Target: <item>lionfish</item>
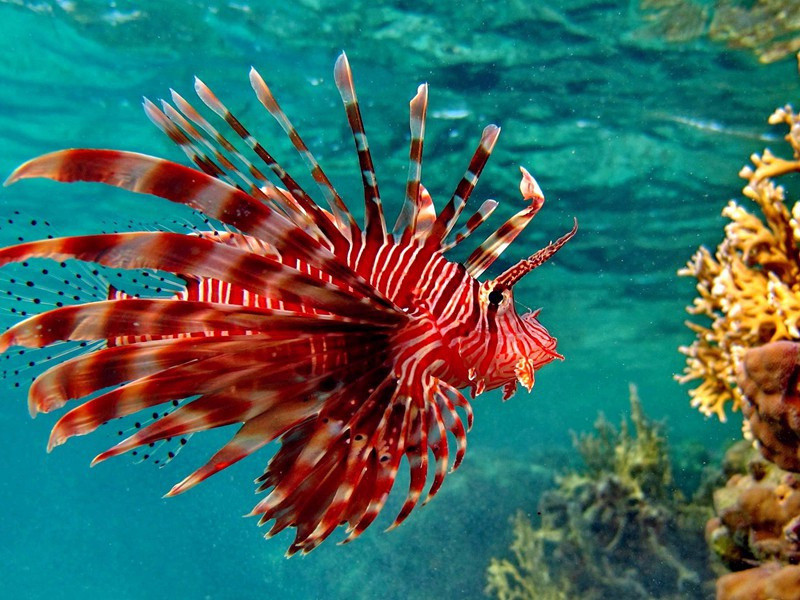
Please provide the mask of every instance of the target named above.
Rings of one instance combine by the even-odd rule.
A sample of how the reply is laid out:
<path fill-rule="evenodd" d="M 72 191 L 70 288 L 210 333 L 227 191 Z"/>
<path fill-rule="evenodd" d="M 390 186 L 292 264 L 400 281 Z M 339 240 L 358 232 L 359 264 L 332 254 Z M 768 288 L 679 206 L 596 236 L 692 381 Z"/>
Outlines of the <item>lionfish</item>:
<path fill-rule="evenodd" d="M 0 335 L 0 353 L 14 346 L 40 348 L 62 341 L 101 341 L 69 359 L 59 359 L 31 382 L 28 398 L 31 415 L 57 410 L 73 399 L 84 401 L 61 417 L 52 430 L 47 451 L 73 436 L 87 434 L 109 421 L 172 403 L 172 409 L 138 425 L 134 433 L 96 457 L 93 464 L 145 445 L 227 425 L 240 424 L 234 436 L 203 465 L 169 490 L 168 496 L 177 495 L 277 439 L 281 444 L 256 482 L 260 492 L 271 490 L 249 513 L 272 525 L 266 538 L 292 526 L 296 532 L 287 554 L 311 551 L 341 525 L 346 527 L 345 543 L 359 536 L 383 509 L 404 456 L 409 468 L 409 490 L 392 528 L 408 517 L 431 479 L 424 504 L 437 493 L 448 471 L 461 464 L 473 415 L 464 388 L 473 396 L 502 385 L 505 400 L 514 394 L 518 381 L 530 391 L 536 370 L 557 358 L 556 341 L 537 320 L 538 312 L 516 313 L 513 286 L 571 239 L 577 228 L 490 280 L 478 280 L 540 210 L 545 199 L 535 179 L 522 167 L 521 191 L 529 204 L 503 224 L 462 263 L 449 261 L 444 254 L 463 242 L 493 211 L 498 203 L 487 199 L 459 229 L 455 228 L 501 131 L 496 125 L 487 125 L 466 171 L 445 207 L 438 213 L 420 180 L 428 89 L 423 83 L 410 103 L 411 139 L 405 197 L 393 227 L 388 229 L 349 64 L 343 53 L 335 64 L 334 77 L 354 139 L 364 188 L 365 216 L 362 230 L 257 71 L 250 70 L 250 82 L 259 101 L 281 126 L 308 167 L 329 206 L 321 208 L 203 82 L 194 80 L 198 96 L 263 163 L 278 184 L 174 90 L 171 103 L 144 101 L 145 114 L 184 151 L 196 168 L 133 152 L 99 149 L 68 149 L 40 156 L 15 169 L 5 184 L 38 177 L 64 182 L 98 182 L 186 205 L 222 226 L 185 234 L 162 230 L 62 237 L 24 243 L 0 249 L 0 265 L 36 258 L 85 261 L 117 269 L 143 269 L 174 274 L 185 284 L 173 297 L 140 297 L 109 286 L 102 300 L 59 306 L 19 322 Z"/>

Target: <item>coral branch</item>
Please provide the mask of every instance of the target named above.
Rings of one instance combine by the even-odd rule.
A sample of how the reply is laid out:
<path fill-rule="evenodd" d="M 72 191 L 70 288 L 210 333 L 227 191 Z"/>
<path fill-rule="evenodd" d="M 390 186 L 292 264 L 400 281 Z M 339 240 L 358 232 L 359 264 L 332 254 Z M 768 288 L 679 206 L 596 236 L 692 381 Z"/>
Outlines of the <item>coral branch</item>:
<path fill-rule="evenodd" d="M 725 238 L 713 255 L 702 246 L 678 274 L 696 278 L 698 296 L 687 310 L 691 314 L 705 319 L 708 324 L 686 323 L 697 336 L 693 344 L 679 349 L 687 358 L 684 374 L 676 378 L 681 382 L 699 380 L 700 384 L 690 392 L 692 406 L 706 415 L 715 415 L 724 422 L 726 406 L 737 411 L 742 405 L 742 392 L 736 381 L 736 365 L 747 349 L 781 340 L 800 340 L 800 204 L 794 203 L 790 213 L 784 188 L 774 182 L 772 178 L 800 172 L 800 117 L 789 105 L 775 111 L 768 120 L 772 124 L 787 124 L 789 131 L 785 138 L 793 150 L 793 159 L 779 158 L 769 150 L 751 156 L 752 166 L 746 166 L 739 173 L 747 182 L 742 193 L 759 207 L 761 218 L 732 200 L 721 213 L 731 221 L 725 226 Z"/>

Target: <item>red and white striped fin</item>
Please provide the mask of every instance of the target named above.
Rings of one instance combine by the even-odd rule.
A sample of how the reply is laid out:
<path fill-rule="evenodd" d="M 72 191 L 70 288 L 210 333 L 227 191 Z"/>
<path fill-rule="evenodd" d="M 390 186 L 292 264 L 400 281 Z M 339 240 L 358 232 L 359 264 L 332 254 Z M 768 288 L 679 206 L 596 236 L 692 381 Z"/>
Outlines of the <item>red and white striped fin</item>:
<path fill-rule="evenodd" d="M 486 271 L 525 228 L 538 211 L 538 207 L 531 205 L 517 213 L 502 225 L 477 248 L 473 252 L 463 264 L 472 277 L 477 278 Z"/>
<path fill-rule="evenodd" d="M 183 301 L 168 299 L 126 299 L 90 303 L 59 308 L 31 317 L 6 330 L 0 337 L 0 352 L 4 352 L 11 346 L 43 347 L 59 340 L 98 340 L 130 335 L 143 336 L 164 336 L 181 334 L 232 335 L 252 331 L 273 335 L 276 339 L 288 335 L 295 336 L 319 332 L 336 333 L 370 331 L 379 332 L 392 327 L 333 315 L 321 315 L 305 316 L 285 311 L 228 305 L 218 303 Z"/>
<path fill-rule="evenodd" d="M 439 215 L 433 227 L 427 243 L 439 248 L 456 223 L 468 200 L 489 158 L 498 138 L 500 131 L 500 127 L 493 125 L 488 125 L 483 131 L 480 142 L 466 170 L 453 195 Z"/>
<path fill-rule="evenodd" d="M 258 481 L 261 485 L 258 491 L 262 491 L 270 487 L 274 487 L 271 493 L 257 504 L 250 514 L 262 516 L 262 522 L 267 522 L 279 508 L 303 500 L 295 494 L 298 488 L 323 457 L 338 441 L 342 440 L 346 430 L 344 424 L 347 420 L 328 414 L 320 415 L 312 422 L 307 424 L 302 435 L 292 433 L 283 440 L 281 448 L 271 460 L 264 474 Z M 361 397 L 365 386 L 361 382 L 368 381 L 379 387 L 381 375 L 387 371 L 378 372 L 374 369 L 366 369 L 366 373 L 356 374 L 348 381 L 340 381 L 338 390 L 334 390 L 335 394 L 333 402 L 341 405 L 345 398 L 343 390 L 348 390 L 347 398 Z"/>
<path fill-rule="evenodd" d="M 250 176 L 268 187 L 274 187 L 263 172 L 240 152 L 207 120 L 178 93 L 171 88 L 170 92 L 175 108 L 164 100 L 161 101 L 162 109 L 169 119 L 192 135 L 192 137 L 209 149 L 226 169 L 234 172 L 251 187 L 256 187 L 243 172 L 234 165 L 231 159 L 222 153 L 219 148 L 229 153 L 231 157 L 245 167 Z M 209 136 L 211 140 L 202 135 L 191 123 L 201 128 Z"/>
<path fill-rule="evenodd" d="M 314 222 L 337 251 L 346 251 L 350 245 L 350 241 L 337 226 L 334 222 L 329 219 L 321 209 L 305 191 L 242 124 L 199 78 L 195 78 L 195 90 L 202 102 L 224 120 L 233 130 L 255 153 L 267 166 L 281 182 L 301 208 Z"/>
<path fill-rule="evenodd" d="M 358 512 L 352 511 L 347 520 L 350 525 L 346 542 L 354 539 L 371 524 L 384 505 L 395 478 L 400 460 L 404 454 L 408 457 L 411 474 L 409 492 L 393 526 L 403 521 L 417 504 L 427 479 L 429 434 L 433 433 L 433 443 L 440 443 L 438 425 L 434 428 L 430 406 L 439 403 L 439 413 L 447 409 L 452 416 L 448 416 L 446 424 L 456 437 L 459 444 L 455 467 L 462 457 L 465 447 L 463 426 L 459 428 L 460 420 L 447 396 L 450 387 L 446 385 L 442 394 L 439 380 L 433 378 L 425 372 L 424 364 L 428 361 L 436 362 L 438 344 L 433 340 L 439 333 L 427 316 L 423 315 L 393 337 L 399 345 L 393 356 L 395 373 L 398 378 L 397 388 L 391 402 L 387 425 L 380 433 L 374 446 L 381 466 L 372 479 L 368 479 L 370 488 L 363 488 L 360 493 L 372 496 L 368 502 L 360 502 Z M 438 460 L 442 457 L 435 448 L 434 455 Z"/>
<path fill-rule="evenodd" d="M 371 298 L 358 296 L 347 286 L 331 278 L 322 279 L 300 271 L 268 256 L 264 256 L 204 237 L 165 232 L 135 232 L 120 234 L 106 234 L 49 239 L 0 249 L 0 266 L 9 262 L 19 262 L 32 257 L 60 260 L 75 258 L 117 268 L 148 268 L 180 274 L 189 273 L 196 277 L 221 280 L 248 290 L 295 304 L 294 310 L 306 312 L 303 307 L 313 307 L 336 314 L 349 315 L 362 319 L 371 315 L 376 323 L 396 322 L 403 317 L 392 309 L 383 308 Z M 294 261 L 298 267 L 306 267 L 298 261 Z M 298 304 L 298 297 L 303 297 L 302 304 Z"/>
<path fill-rule="evenodd" d="M 211 231 L 202 231 L 195 227 L 194 234 L 198 237 L 209 239 L 217 243 L 224 244 L 251 253 L 277 260 L 281 259 L 280 255 L 270 244 L 265 241 L 255 237 L 234 232 L 213 230 Z"/>
<path fill-rule="evenodd" d="M 331 502 L 346 466 L 345 459 L 347 448 L 341 445 L 336 445 L 323 458 L 303 484 L 301 489 L 307 500 L 297 507 L 295 533 L 295 540 L 287 550 L 286 555 L 288 557 L 299 551 L 306 553 L 313 549 L 320 541 L 307 541 L 313 530 L 314 525 L 318 522 L 320 514 Z M 282 521 L 286 520 L 291 513 L 284 515 Z"/>
<path fill-rule="evenodd" d="M 178 203 L 185 204 L 213 218 L 273 244 L 277 249 L 294 248 L 297 255 L 309 258 L 309 249 L 314 256 L 330 256 L 329 251 L 280 214 L 257 201 L 242 191 L 214 177 L 176 163 L 146 155 L 124 151 L 85 149 L 73 149 L 46 154 L 25 163 L 16 169 L 4 184 L 9 185 L 21 179 L 43 177 L 63 182 L 90 181 L 103 183 L 138 193 L 154 195 Z"/>
<path fill-rule="evenodd" d="M 494 211 L 498 204 L 495 200 L 485 200 L 479 208 L 467 221 L 462 228 L 455 232 L 451 241 L 444 244 L 442 248 L 442 252 L 452 249 L 466 239 L 479 227 L 485 222 Z"/>
<path fill-rule="evenodd" d="M 212 370 L 203 369 L 213 358 L 170 368 L 128 383 L 95 397 L 72 409 L 60 418 L 52 429 L 48 445 L 48 451 L 64 443 L 71 437 L 89 434 L 105 422 L 137 413 L 170 401 L 200 394 L 212 394 L 232 385 L 242 384 L 259 372 L 258 365 L 249 364 L 247 368 L 234 368 L 229 364 L 227 368 Z M 251 408 L 252 403 L 237 397 L 236 401 L 231 400 L 222 410 L 236 417 L 247 408 Z M 197 420 L 172 434 L 176 436 L 207 429 L 203 420 Z M 170 416 L 179 412 L 180 408 L 169 415 L 151 423 L 147 428 L 160 427 L 162 423 L 173 422 Z M 114 447 L 122 453 L 140 444 L 129 445 L 124 441 Z M 117 453 L 112 449 L 98 456 L 93 464 Z M 137 421 L 137 429 L 142 425 Z"/>
<path fill-rule="evenodd" d="M 312 415 L 316 405 L 307 402 L 305 398 L 297 398 L 272 408 L 245 422 L 233 437 L 202 466 L 173 486 L 165 496 L 175 496 L 188 490 L 213 475 L 244 458 L 268 444 L 297 424 Z"/>
<path fill-rule="evenodd" d="M 378 425 L 366 444 L 369 449 L 359 478 L 355 484 L 347 509 L 343 514 L 342 522 L 347 522 L 347 537 L 340 544 L 348 543 L 360 535 L 372 522 L 385 502 L 397 471 L 404 450 L 398 445 L 402 442 L 398 435 L 406 416 L 403 405 L 399 403 L 395 388 L 389 388 L 389 400 L 386 404 Z M 369 520 L 364 519 L 369 513 Z"/>
<path fill-rule="evenodd" d="M 436 465 L 434 477 L 423 505 L 430 501 L 439 490 L 447 474 L 458 467 L 466 449 L 466 438 L 463 423 L 455 410 L 456 406 L 463 408 L 467 415 L 467 431 L 471 428 L 473 420 L 473 413 L 469 401 L 456 389 L 441 380 L 437 380 L 434 390 L 435 400 L 427 404 L 429 430 L 428 431 L 428 444 L 431 449 Z M 449 455 L 448 430 L 456 437 L 458 452 L 452 468 L 449 472 Z"/>
<path fill-rule="evenodd" d="M 380 340 L 371 332 L 366 340 L 354 333 L 324 334 L 324 344 L 317 335 L 307 335 L 292 345 L 291 341 L 258 334 L 204 337 L 165 338 L 105 348 L 74 357 L 45 371 L 34 380 L 29 391 L 29 408 L 33 417 L 38 412 L 48 412 L 60 408 L 69 400 L 86 396 L 102 389 L 128 381 L 132 381 L 178 365 L 222 355 L 230 356 L 239 352 L 258 351 L 260 356 L 272 360 L 272 354 L 278 353 L 286 359 L 296 355 L 307 357 L 312 355 L 315 368 L 321 369 L 325 366 L 323 350 L 335 359 L 337 352 L 353 351 L 347 340 L 365 347 Z"/>
<path fill-rule="evenodd" d="M 253 196 L 266 201 L 279 208 L 299 227 L 323 242 L 324 236 L 315 223 L 299 207 L 297 203 L 285 190 L 281 190 L 271 183 L 263 172 L 245 156 L 235 148 L 231 142 L 226 138 L 187 101 L 174 90 L 170 90 L 172 99 L 176 106 L 183 116 L 163 100 L 162 105 L 166 113 L 173 122 L 178 121 L 182 123 L 189 121 L 198 126 L 210 136 L 211 140 L 206 139 L 195 129 L 196 135 L 202 138 L 202 143 L 224 161 L 227 169 L 237 174 L 248 186 L 248 190 Z M 244 172 L 234 166 L 227 157 L 221 154 L 219 147 L 223 149 L 242 165 L 253 178 L 264 186 L 264 190 L 252 184 Z"/>
<path fill-rule="evenodd" d="M 442 417 L 438 402 L 433 402 L 428 404 L 427 409 L 429 413 L 428 421 L 430 425 L 428 436 L 428 442 L 436 464 L 436 468 L 434 473 L 434 477 L 423 505 L 430 501 L 436 494 L 440 488 L 448 472 L 449 462 L 449 445 L 447 435 L 447 430 Z"/>
<path fill-rule="evenodd" d="M 444 382 L 439 383 L 444 388 L 441 393 L 434 395 L 439 406 L 439 410 L 446 428 L 454 435 L 457 443 L 456 455 L 452 464 L 451 472 L 455 471 L 460 465 L 465 454 L 467 442 L 466 437 L 466 430 L 459 414 L 457 413 L 454 398 L 460 397 L 457 402 L 461 403 L 463 396 L 458 390 L 449 386 L 442 385 Z"/>
<path fill-rule="evenodd" d="M 63 182 L 86 181 L 101 182 L 139 193 L 148 193 L 189 206 L 255 237 L 266 240 L 282 254 L 286 251 L 307 261 L 351 286 L 358 292 L 374 298 L 381 305 L 394 307 L 394 305 L 309 234 L 298 228 L 285 217 L 237 189 L 204 173 L 172 162 L 136 153 L 108 150 L 73 149 L 44 155 L 25 163 L 14 171 L 4 185 L 8 185 L 24 178 L 43 177 Z M 324 220 L 331 226 L 330 220 L 323 215 Z"/>
<path fill-rule="evenodd" d="M 183 127 L 182 131 L 174 121 L 170 119 L 148 99 L 143 98 L 143 108 L 147 117 L 172 141 L 186 154 L 190 161 L 204 172 L 214 177 L 218 177 L 230 185 L 236 187 L 235 182 L 225 172 L 221 166 L 196 146 L 190 138 L 192 132 Z"/>
<path fill-rule="evenodd" d="M 431 338 L 438 331 L 424 315 L 411 325 L 392 335 L 389 354 L 374 354 L 376 370 L 363 372 L 327 401 L 318 415 L 285 436 L 282 446 L 259 481 L 261 490 L 274 488 L 250 513 L 261 517 L 260 524 L 273 520 L 270 536 L 289 526 L 296 526 L 296 536 L 287 553 L 309 552 L 330 534 L 339 523 L 348 522 L 346 542 L 358 537 L 375 519 L 384 506 L 395 481 L 403 456 L 407 456 L 411 471 L 410 491 L 394 523 L 403 521 L 418 503 L 427 479 L 429 444 L 437 444 L 433 449 L 438 471 L 447 466 L 447 433 L 449 429 L 459 442 L 455 467 L 463 456 L 465 431 L 459 415 L 454 402 L 449 396 L 451 388 L 428 376 L 422 363 L 439 360 Z M 442 471 L 436 486 L 445 475 Z"/>
<path fill-rule="evenodd" d="M 346 525 L 346 531 L 348 535 L 358 523 L 370 503 L 377 479 L 377 474 L 383 467 L 375 451 L 370 450 L 367 454 L 365 463 L 361 474 L 353 491 L 346 511 L 342 520 Z M 340 546 L 347 543 L 358 536 L 355 536 L 351 539 L 345 538 L 339 542 Z M 388 417 L 392 407 L 388 406 L 384 419 L 388 424 Z M 382 423 L 382 427 L 386 428 L 386 423 Z"/>
<path fill-rule="evenodd" d="M 361 515 L 351 515 L 350 521 L 357 519 L 356 524 L 348 529 L 349 533 L 344 542 L 352 541 L 371 525 L 386 503 L 397 473 L 402 458 L 406 450 L 406 436 L 410 427 L 411 415 L 410 406 L 414 400 L 409 396 L 397 395 L 393 400 L 387 426 L 383 434 L 376 445 L 378 463 L 381 465 L 375 476 L 375 481 L 370 501 Z"/>
<path fill-rule="evenodd" d="M 344 105 L 349 125 L 353 135 L 361 172 L 365 199 L 365 230 L 367 238 L 376 243 L 382 243 L 386 239 L 387 233 L 383 209 L 371 154 L 355 90 L 351 69 L 344 51 L 337 59 L 334 69 L 334 79 Z"/>
<path fill-rule="evenodd" d="M 107 347 L 112 347 L 130 344 L 145 341 L 151 341 L 170 338 L 176 336 L 162 336 L 164 338 L 145 335 L 132 335 L 110 338 L 105 341 Z M 135 298 L 139 296 L 129 294 L 118 289 L 109 283 L 106 300 L 121 300 Z M 186 283 L 194 282 L 194 279 L 187 278 Z M 199 334 L 191 334 L 190 337 L 196 336 Z"/>
<path fill-rule="evenodd" d="M 320 391 L 320 386 L 331 377 L 344 376 L 369 363 L 383 341 L 379 339 L 357 338 L 360 344 L 357 350 L 350 350 L 338 343 L 326 344 L 328 335 L 319 334 L 304 340 L 287 340 L 281 343 L 261 342 L 240 343 L 223 354 L 216 354 L 150 373 L 87 401 L 65 414 L 53 428 L 50 447 L 64 443 L 70 437 L 89 433 L 105 422 L 174 400 L 195 396 L 200 397 L 182 405 L 164 417 L 151 423 L 97 457 L 95 463 L 146 444 L 237 422 L 244 422 L 268 410 L 279 409 L 284 402 L 295 398 L 303 400 L 312 412 L 318 412 L 326 393 Z M 348 357 L 348 364 L 340 364 L 343 353 Z"/>
<path fill-rule="evenodd" d="M 436 213 L 432 198 L 430 194 L 424 185 L 420 184 L 419 188 L 418 203 L 418 214 L 417 212 L 414 240 L 424 240 L 428 235 L 432 227 L 436 220 Z"/>
<path fill-rule="evenodd" d="M 308 549 L 310 545 L 315 546 L 333 532 L 335 528 L 348 519 L 348 510 L 352 508 L 354 495 L 368 469 L 367 464 L 374 451 L 374 445 L 384 429 L 390 409 L 394 383 L 390 378 L 386 378 L 379 385 L 377 389 L 370 394 L 347 423 L 346 428 L 349 432 L 349 448 L 346 460 L 346 465 L 341 477 L 341 483 L 324 511 L 319 511 L 315 528 L 307 527 L 310 532 L 303 540 L 303 546 Z"/>
<path fill-rule="evenodd" d="M 408 173 L 405 199 L 393 230 L 394 238 L 409 240 L 415 236 L 417 216 L 420 210 L 420 185 L 425 128 L 425 122 L 428 99 L 428 84 L 423 84 L 418 87 L 417 93 L 410 103 L 410 129 L 411 139 L 410 144 Z"/>
<path fill-rule="evenodd" d="M 252 510 L 251 515 L 261 515 L 261 523 L 265 522 L 288 510 L 297 514 L 310 498 L 301 492 L 313 483 L 314 471 L 318 476 L 328 474 L 318 472 L 318 467 L 324 464 L 330 454 L 338 452 L 337 447 L 346 446 L 343 439 L 351 434 L 346 425 L 359 410 L 360 404 L 356 399 L 363 400 L 371 395 L 367 392 L 370 388 L 381 389 L 390 369 L 380 366 L 380 352 L 376 355 L 373 350 L 373 368 L 349 369 L 349 376 L 337 378 L 341 382 L 331 395 L 319 416 L 300 431 L 290 434 L 283 439 L 281 448 L 271 461 L 264 475 L 259 479 L 262 484 L 261 489 L 274 486 L 273 491 Z M 282 525 L 277 520 L 271 534 Z M 347 483 L 340 480 L 339 485 Z"/>
<path fill-rule="evenodd" d="M 472 428 L 474 417 L 474 412 L 468 398 L 461 393 L 458 389 L 443 381 L 439 380 L 439 385 L 449 397 L 457 407 L 462 408 L 466 414 L 467 420 L 466 430 L 468 431 Z"/>
<path fill-rule="evenodd" d="M 37 377 L 31 385 L 29 392 L 29 407 L 32 417 L 39 413 L 47 413 L 62 407 L 69 400 L 86 396 L 104 388 L 140 378 L 179 364 L 237 351 L 242 348 L 265 342 L 260 335 L 166 339 L 105 348 L 77 356 L 54 365 Z"/>
<path fill-rule="evenodd" d="M 217 176 L 233 186 L 237 187 L 252 196 L 264 202 L 269 202 L 269 197 L 246 175 L 235 166 L 229 157 L 207 139 L 179 112 L 165 101 L 161 99 L 161 110 L 145 98 L 144 108 L 148 116 L 172 139 L 172 135 L 165 128 L 170 126 L 182 133 L 187 140 L 188 144 L 178 144 L 194 164 L 202 164 L 211 163 L 221 171 Z M 242 156 L 235 149 L 231 147 L 232 154 Z M 254 175 L 264 177 L 257 169 Z"/>
<path fill-rule="evenodd" d="M 276 485 L 275 494 L 284 494 L 276 500 L 272 494 L 254 509 L 254 513 L 262 515 L 260 523 L 272 518 L 275 522 L 267 535 L 272 536 L 289 525 L 298 523 L 295 540 L 288 553 L 300 550 L 307 552 L 324 540 L 341 522 L 347 520 L 347 513 L 352 505 L 353 492 L 363 478 L 366 463 L 375 456 L 373 445 L 375 438 L 385 425 L 386 406 L 390 404 L 393 386 L 384 380 L 366 401 L 369 409 L 360 408 L 347 426 L 340 429 L 342 433 L 328 444 L 320 444 L 313 465 L 305 464 L 300 453 L 293 459 L 295 464 L 287 473 L 293 473 L 294 487 L 287 488 L 283 483 L 292 479 L 283 479 Z M 321 414 L 313 428 L 318 429 L 320 419 L 325 427 L 339 422 Z M 271 462 L 268 472 L 274 472 L 282 464 L 277 460 Z M 280 452 L 295 453 L 290 443 L 285 443 Z M 363 388 L 364 377 L 354 382 L 354 386 Z M 303 470 L 297 471 L 298 464 L 303 466 Z M 324 435 L 319 440 L 331 439 Z M 300 478 L 307 471 L 309 476 Z"/>
<path fill-rule="evenodd" d="M 292 143 L 309 168 L 313 179 L 318 185 L 330 206 L 340 229 L 353 240 L 360 235 L 361 231 L 349 210 L 316 159 L 310 151 L 285 113 L 280 107 L 264 80 L 255 69 L 251 68 L 249 75 L 252 88 L 255 92 L 258 99 L 286 133 Z"/>
<path fill-rule="evenodd" d="M 266 468 L 262 474 L 253 481 L 257 484 L 256 493 L 261 493 L 276 485 L 282 476 L 290 469 L 303 447 L 302 440 L 307 438 L 309 434 L 316 424 L 315 419 L 307 419 L 281 437 L 281 448 L 270 459 Z"/>
<path fill-rule="evenodd" d="M 285 382 L 280 383 L 280 389 L 259 389 L 256 394 L 248 393 L 246 388 L 251 386 L 254 380 L 251 376 L 259 377 L 258 367 L 240 372 L 236 381 L 241 382 L 246 389 L 232 394 L 225 389 L 212 393 L 206 393 L 199 398 L 183 404 L 178 408 L 167 415 L 151 423 L 111 448 L 101 453 L 92 460 L 93 465 L 141 446 L 169 438 L 182 436 L 231 424 L 248 422 L 267 410 L 279 408 L 282 414 L 286 403 L 277 400 L 285 400 Z M 297 401 L 304 409 L 298 421 L 314 413 L 319 407 L 314 403 Z M 314 389 L 314 383 L 307 382 L 291 392 L 310 394 Z M 138 391 L 142 398 L 150 402 L 154 397 Z M 156 389 L 155 399 L 163 398 L 161 391 Z M 85 432 L 81 431 L 71 435 L 79 435 Z"/>
<path fill-rule="evenodd" d="M 410 514 L 416 506 L 426 483 L 428 470 L 428 433 L 429 427 L 427 405 L 433 401 L 433 386 L 430 382 L 425 386 L 424 397 L 415 399 L 415 403 L 411 406 L 411 427 L 407 433 L 405 445 L 405 454 L 409 464 L 410 472 L 409 492 L 398 514 L 389 529 L 393 529 L 402 523 Z"/>
<path fill-rule="evenodd" d="M 227 169 L 235 172 L 244 180 L 249 182 L 244 174 L 238 171 L 231 159 L 220 151 L 220 147 L 227 152 L 245 166 L 250 174 L 259 181 L 267 182 L 266 176 L 244 156 L 182 97 L 174 90 L 170 89 L 171 98 L 177 107 L 172 106 L 165 100 L 161 100 L 161 109 L 166 117 L 174 124 L 182 129 L 196 141 L 212 152 L 217 160 Z M 208 139 L 197 130 L 194 125 L 198 126 L 211 136 L 213 142 Z M 155 107 L 148 100 L 148 105 Z"/>

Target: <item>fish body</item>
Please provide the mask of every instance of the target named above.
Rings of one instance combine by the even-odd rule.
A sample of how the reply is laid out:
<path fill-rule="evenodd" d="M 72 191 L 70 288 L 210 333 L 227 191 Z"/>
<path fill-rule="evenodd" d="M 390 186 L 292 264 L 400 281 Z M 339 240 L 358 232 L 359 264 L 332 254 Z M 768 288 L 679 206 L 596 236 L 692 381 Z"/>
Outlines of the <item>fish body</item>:
<path fill-rule="evenodd" d="M 405 198 L 393 229 L 388 229 L 347 58 L 342 54 L 333 72 L 353 134 L 364 187 L 365 223 L 359 226 L 259 74 L 251 70 L 250 82 L 260 102 L 286 131 L 328 203 L 319 206 L 203 83 L 196 80 L 196 94 L 262 162 L 258 167 L 176 92 L 160 108 L 145 99 L 145 112 L 188 156 L 195 168 L 132 152 L 86 149 L 65 150 L 38 157 L 16 169 L 5 184 L 38 176 L 64 182 L 98 182 L 188 205 L 226 227 L 187 234 L 153 231 L 77 236 L 34 241 L 0 249 L 0 265 L 34 258 L 75 259 L 118 269 L 148 269 L 176 274 L 186 285 L 172 297 L 137 297 L 109 286 L 107 299 L 56 308 L 19 322 L 0 336 L 0 352 L 15 346 L 40 348 L 63 340 L 105 342 L 75 357 L 56 362 L 32 382 L 29 392 L 30 414 L 53 411 L 79 400 L 52 428 L 49 449 L 110 420 L 156 409 L 153 420 L 95 458 L 95 462 L 153 443 L 225 425 L 239 425 L 235 435 L 201 467 L 174 486 L 168 495 L 180 493 L 277 439 L 281 444 L 258 481 L 260 491 L 270 491 L 251 511 L 262 523 L 272 522 L 268 536 L 293 526 L 296 536 L 287 553 L 309 552 L 343 524 L 351 541 L 371 524 L 384 505 L 404 456 L 410 470 L 410 489 L 394 525 L 405 519 L 419 501 L 433 468 L 426 500 L 436 494 L 448 470 L 461 463 L 472 418 L 471 404 L 460 390 L 469 388 L 472 396 L 501 386 L 507 399 L 520 382 L 530 391 L 537 369 L 559 357 L 555 342 L 533 313 L 517 314 L 512 287 L 526 274 L 547 260 L 573 236 L 577 228 L 490 280 L 478 280 L 542 207 L 544 196 L 532 176 L 522 168 L 521 193 L 530 203 L 493 233 L 462 264 L 448 260 L 446 252 L 464 241 L 493 211 L 497 202 L 487 200 L 459 229 L 454 228 L 498 137 L 499 127 L 489 125 L 452 197 L 438 214 L 420 179 L 428 86 L 420 86 L 410 105 L 411 144 Z M 174 410 L 158 412 L 171 402 Z"/>

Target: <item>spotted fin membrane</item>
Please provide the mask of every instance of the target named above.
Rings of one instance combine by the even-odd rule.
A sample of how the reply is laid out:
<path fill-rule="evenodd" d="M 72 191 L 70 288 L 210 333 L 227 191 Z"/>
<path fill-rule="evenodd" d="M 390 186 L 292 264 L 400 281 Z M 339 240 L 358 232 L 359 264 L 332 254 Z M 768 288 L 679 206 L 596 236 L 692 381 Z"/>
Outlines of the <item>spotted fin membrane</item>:
<path fill-rule="evenodd" d="M 22 262 L 10 264 L 0 271 L 0 327 L 7 328 L 22 318 L 48 310 L 68 305 L 105 300 L 112 296 L 170 298 L 186 290 L 186 282 L 172 274 L 149 269 L 120 270 L 73 260 L 57 262 L 33 258 Z M 44 348 L 21 348 L 5 353 L 0 360 L 0 378 L 13 390 L 23 390 L 50 367 L 77 356 L 89 353 L 105 346 L 106 342 L 62 341 Z M 228 233 L 225 226 L 194 211 L 186 220 L 173 220 L 157 226 L 130 221 L 110 223 L 104 232 L 113 233 L 136 230 L 169 230 L 198 235 L 205 231 L 216 237 Z M 16 210 L 0 224 L 0 238 L 20 243 L 36 239 L 52 239 L 60 235 L 48 220 L 26 217 Z M 152 442 L 140 448 L 133 449 L 128 453 L 136 463 L 148 463 L 163 467 L 176 457 L 192 437 L 191 433 L 182 436 Z M 103 428 L 121 439 L 169 415 L 189 398 L 170 402 L 147 414 L 116 418 Z"/>

